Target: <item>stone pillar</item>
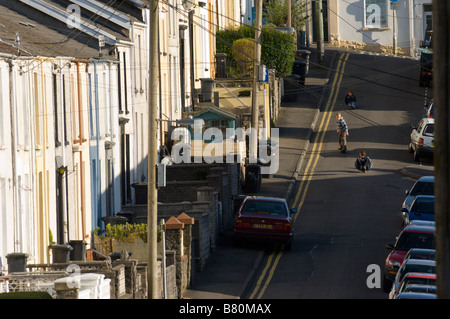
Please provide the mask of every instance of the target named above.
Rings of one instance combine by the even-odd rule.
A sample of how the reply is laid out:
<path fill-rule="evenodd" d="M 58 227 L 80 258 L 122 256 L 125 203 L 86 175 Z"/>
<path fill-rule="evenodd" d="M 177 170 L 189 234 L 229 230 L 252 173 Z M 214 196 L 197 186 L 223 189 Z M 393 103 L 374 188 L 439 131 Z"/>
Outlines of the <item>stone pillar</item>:
<path fill-rule="evenodd" d="M 209 204 L 210 227 L 211 249 L 214 250 L 216 245 L 216 241 L 218 237 L 218 214 L 217 210 L 218 204 L 218 194 L 215 188 L 207 186 L 197 188 L 197 201 L 202 202 L 208 202 Z"/>
<path fill-rule="evenodd" d="M 79 295 L 79 290 L 81 286 L 81 282 L 79 276 L 68 276 L 70 277 L 66 277 L 55 280 L 54 286 L 56 293 L 56 299 L 78 299 Z"/>
<path fill-rule="evenodd" d="M 176 275 L 176 283 L 178 290 L 178 298 L 182 299 L 183 288 L 183 284 L 185 276 L 183 269 L 184 243 L 184 223 L 180 222 L 177 218 L 172 216 L 165 224 L 166 238 L 166 250 L 174 250 L 176 253 L 175 257 Z"/>
<path fill-rule="evenodd" d="M 184 234 L 184 252 L 186 256 L 187 260 L 186 259 L 187 264 L 186 279 L 186 287 L 189 287 L 191 282 L 192 264 L 192 246 L 193 242 L 192 235 L 192 228 L 194 224 L 194 218 L 192 218 L 185 213 L 184 212 L 177 216 L 177 219 L 185 225 Z"/>

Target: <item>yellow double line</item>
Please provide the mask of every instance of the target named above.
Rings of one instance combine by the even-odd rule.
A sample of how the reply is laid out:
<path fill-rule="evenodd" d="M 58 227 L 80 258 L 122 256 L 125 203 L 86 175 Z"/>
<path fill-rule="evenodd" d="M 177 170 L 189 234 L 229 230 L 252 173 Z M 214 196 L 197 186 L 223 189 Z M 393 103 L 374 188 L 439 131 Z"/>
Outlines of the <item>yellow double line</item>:
<path fill-rule="evenodd" d="M 338 96 L 341 83 L 344 72 L 345 65 L 348 59 L 349 53 L 341 53 L 339 59 L 337 69 L 333 81 L 330 95 L 325 108 L 313 145 L 310 158 L 308 162 L 302 177 L 301 182 L 294 201 L 294 208 L 301 195 L 301 199 L 297 207 L 298 211 L 300 211 L 306 197 L 307 191 L 320 155 L 323 145 L 323 141 L 331 118 L 333 113 L 335 103 Z M 296 214 L 295 219 L 300 215 Z"/>
<path fill-rule="evenodd" d="M 349 53 L 341 53 L 339 59 L 335 75 L 333 80 L 330 94 L 316 135 L 310 157 L 302 177 L 301 182 L 294 201 L 293 207 L 296 207 L 299 213 L 296 214 L 294 218 L 294 224 L 299 214 L 305 200 L 308 189 L 323 146 L 323 142 L 334 108 L 335 103 L 338 96 L 341 83 L 344 72 L 345 65 L 349 57 Z M 282 249 L 272 251 L 262 272 L 249 299 L 261 299 L 267 288 L 272 278 L 280 260 L 283 254 L 283 249 Z"/>

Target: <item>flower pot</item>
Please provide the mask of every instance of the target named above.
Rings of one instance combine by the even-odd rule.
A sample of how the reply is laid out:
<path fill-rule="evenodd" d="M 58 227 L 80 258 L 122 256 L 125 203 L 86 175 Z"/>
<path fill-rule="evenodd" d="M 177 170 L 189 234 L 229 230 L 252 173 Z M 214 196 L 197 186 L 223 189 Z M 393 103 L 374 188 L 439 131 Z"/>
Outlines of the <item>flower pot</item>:
<path fill-rule="evenodd" d="M 74 250 L 73 249 L 72 246 L 68 245 L 60 244 L 54 244 L 49 246 L 49 249 L 52 249 L 53 263 L 68 263 L 70 260 L 70 251 Z"/>
<path fill-rule="evenodd" d="M 6 255 L 8 266 L 8 272 L 9 274 L 15 272 L 26 272 L 26 266 L 28 255 L 29 254 L 23 253 L 11 253 L 7 255 Z"/>

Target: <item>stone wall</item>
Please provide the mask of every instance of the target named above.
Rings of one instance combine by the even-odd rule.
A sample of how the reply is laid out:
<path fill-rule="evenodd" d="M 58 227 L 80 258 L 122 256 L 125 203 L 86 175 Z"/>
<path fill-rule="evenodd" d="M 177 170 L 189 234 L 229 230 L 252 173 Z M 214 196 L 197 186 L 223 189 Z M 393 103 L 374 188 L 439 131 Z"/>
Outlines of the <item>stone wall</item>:
<path fill-rule="evenodd" d="M 164 203 L 174 203 L 186 201 L 202 201 L 198 198 L 197 190 L 206 186 L 213 187 L 218 193 L 218 202 L 220 202 L 220 207 L 212 209 L 217 210 L 221 207 L 220 215 L 220 219 L 218 219 L 220 231 L 231 229 L 234 219 L 234 214 L 232 198 L 240 193 L 243 178 L 240 164 L 227 163 L 223 164 L 217 163 L 211 164 L 189 164 L 171 165 L 166 167 L 166 187 L 158 189 L 158 201 Z"/>
<path fill-rule="evenodd" d="M 361 51 L 374 52 L 382 54 L 393 54 L 393 45 L 383 45 L 376 43 L 365 43 L 360 41 L 340 40 L 338 35 L 334 34 L 330 34 L 330 40 L 329 44 L 336 47 L 344 48 L 357 51 Z M 409 47 L 401 47 L 397 46 L 397 55 L 405 56 L 409 56 L 411 55 Z"/>

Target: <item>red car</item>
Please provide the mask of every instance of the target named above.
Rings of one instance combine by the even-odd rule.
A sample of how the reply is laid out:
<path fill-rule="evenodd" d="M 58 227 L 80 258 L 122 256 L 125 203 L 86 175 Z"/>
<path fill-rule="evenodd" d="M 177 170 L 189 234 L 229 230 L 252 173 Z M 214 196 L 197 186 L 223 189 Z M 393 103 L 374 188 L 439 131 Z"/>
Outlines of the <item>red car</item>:
<path fill-rule="evenodd" d="M 385 247 L 392 250 L 386 258 L 385 263 L 383 286 L 383 290 L 386 292 L 390 291 L 396 274 L 399 268 L 402 264 L 405 256 L 411 248 L 419 248 L 434 249 L 435 241 L 434 235 L 435 231 L 435 226 L 407 225 L 401 232 L 397 238 L 395 245 L 389 244 Z"/>
<path fill-rule="evenodd" d="M 243 201 L 237 213 L 234 228 L 234 241 L 237 242 L 243 240 L 260 240 L 272 243 L 283 243 L 286 250 L 291 249 L 293 234 L 293 215 L 298 210 L 294 209 L 290 210 L 285 199 L 269 197 L 260 197 L 248 196 Z"/>
<path fill-rule="evenodd" d="M 411 272 L 406 274 L 400 282 L 398 287 L 395 291 L 391 291 L 389 298 L 391 299 L 395 299 L 397 295 L 398 295 L 404 291 L 408 285 L 414 284 L 435 285 L 436 285 L 436 274 L 432 273 L 425 273 Z"/>

